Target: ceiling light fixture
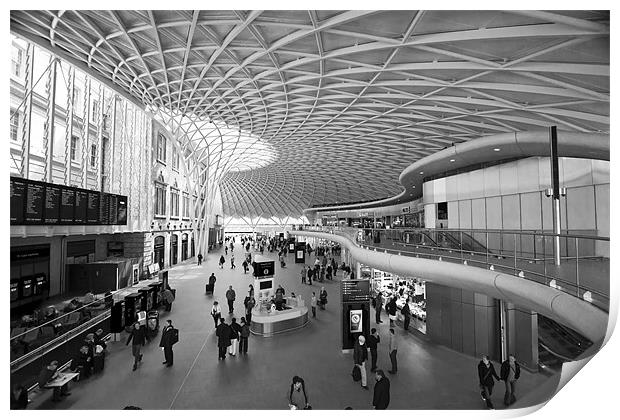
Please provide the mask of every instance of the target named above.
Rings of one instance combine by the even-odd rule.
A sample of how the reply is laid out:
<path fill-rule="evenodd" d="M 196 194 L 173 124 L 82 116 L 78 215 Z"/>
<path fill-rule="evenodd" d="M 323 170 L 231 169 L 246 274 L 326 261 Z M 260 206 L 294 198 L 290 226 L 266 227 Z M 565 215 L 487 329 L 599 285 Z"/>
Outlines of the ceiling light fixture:
<path fill-rule="evenodd" d="M 493 150 L 496 152 L 500 151 L 502 149 L 498 148 L 494 148 Z"/>
<path fill-rule="evenodd" d="M 450 162 L 455 162 L 455 159 L 450 159 Z"/>
<path fill-rule="evenodd" d="M 419 172 L 420 176 L 421 175 L 425 173 L 422 171 Z"/>

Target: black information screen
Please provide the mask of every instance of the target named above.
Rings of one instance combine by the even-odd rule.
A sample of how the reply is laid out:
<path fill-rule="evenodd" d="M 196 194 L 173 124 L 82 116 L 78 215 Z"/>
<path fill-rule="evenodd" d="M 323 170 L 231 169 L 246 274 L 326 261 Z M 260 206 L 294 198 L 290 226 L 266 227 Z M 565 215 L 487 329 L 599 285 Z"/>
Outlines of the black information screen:
<path fill-rule="evenodd" d="M 61 224 L 74 224 L 75 197 L 75 190 L 71 187 L 62 187 L 61 192 L 60 220 Z"/>
<path fill-rule="evenodd" d="M 44 209 L 45 207 L 44 218 L 45 224 L 58 224 L 60 217 L 60 203 L 61 191 L 60 187 L 54 186 L 49 184 L 45 186 L 45 196 Z"/>
<path fill-rule="evenodd" d="M 43 221 L 43 216 L 45 185 L 35 181 L 29 181 L 27 185 L 27 190 L 25 208 L 25 223 L 32 223 L 41 224 Z"/>
<path fill-rule="evenodd" d="M 10 220 L 11 224 L 23 224 L 24 220 L 24 208 L 26 200 L 26 181 L 21 179 L 15 178 L 11 178 L 10 187 Z"/>
<path fill-rule="evenodd" d="M 100 208 L 99 210 L 100 202 L 100 193 L 98 192 L 91 191 L 88 193 L 87 212 L 87 224 L 99 224 Z"/>
<path fill-rule="evenodd" d="M 86 224 L 87 219 L 88 197 L 88 191 L 84 190 L 77 190 L 76 193 L 75 203 L 74 224 Z"/>
<path fill-rule="evenodd" d="M 67 186 L 14 177 L 10 177 L 10 225 L 22 225 L 26 224 L 35 225 L 82 225 L 86 224 L 101 225 L 115 224 L 126 225 L 128 218 L 128 196 L 104 193 Z"/>
<path fill-rule="evenodd" d="M 370 300 L 369 285 L 369 281 L 365 280 L 344 280 L 341 282 L 342 298 L 342 302 L 364 302 Z"/>

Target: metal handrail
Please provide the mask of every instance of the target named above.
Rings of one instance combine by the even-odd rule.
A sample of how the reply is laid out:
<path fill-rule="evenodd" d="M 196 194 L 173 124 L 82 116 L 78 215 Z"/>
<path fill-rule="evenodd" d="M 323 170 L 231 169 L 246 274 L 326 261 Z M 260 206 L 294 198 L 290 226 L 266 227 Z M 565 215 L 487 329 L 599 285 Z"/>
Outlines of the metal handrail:
<path fill-rule="evenodd" d="M 445 228 L 425 228 L 403 227 L 396 227 L 388 229 L 369 227 L 358 227 L 348 226 L 344 227 L 340 226 L 325 226 L 319 227 L 307 225 L 303 228 L 310 228 L 322 231 L 324 229 L 329 229 L 342 230 L 347 229 L 381 231 L 385 232 L 398 231 L 427 232 L 444 232 L 448 233 L 461 232 L 484 233 L 511 234 L 545 236 L 552 237 L 586 239 L 593 240 L 610 241 L 609 237 L 586 235 L 569 234 L 565 233 L 557 234 L 536 230 L 513 230 L 491 229 L 465 229 L 457 228 L 453 229 Z"/>
<path fill-rule="evenodd" d="M 96 303 L 100 303 L 106 299 L 105 297 L 97 299 L 94 301 L 69 312 L 63 314 L 49 321 L 47 321 L 41 324 L 31 328 L 22 333 L 21 333 L 10 338 L 11 341 L 15 340 L 35 330 L 53 323 L 58 322 L 58 320 L 62 318 L 67 317 L 71 314 L 82 310 Z M 111 294 L 113 296 L 120 292 L 120 289 Z"/>

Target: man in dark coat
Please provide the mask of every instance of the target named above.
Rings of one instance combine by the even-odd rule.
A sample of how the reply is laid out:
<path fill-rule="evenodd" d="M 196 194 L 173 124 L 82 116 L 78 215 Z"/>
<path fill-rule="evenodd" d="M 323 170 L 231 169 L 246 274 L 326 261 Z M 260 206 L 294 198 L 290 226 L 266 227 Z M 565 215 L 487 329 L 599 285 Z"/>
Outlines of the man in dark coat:
<path fill-rule="evenodd" d="M 216 335 L 218 338 L 218 360 L 224 360 L 226 357 L 226 350 L 228 346 L 230 346 L 231 342 L 230 337 L 231 333 L 230 326 L 226 324 L 223 318 L 220 318 L 220 324 L 216 329 Z"/>
<path fill-rule="evenodd" d="M 167 368 L 173 365 L 173 344 L 174 328 L 172 324 L 172 320 L 168 319 L 167 321 L 167 325 L 162 329 L 162 333 L 160 341 L 159 346 L 163 348 L 164 355 L 165 361 L 161 364 L 166 364 Z"/>
<path fill-rule="evenodd" d="M 478 365 L 479 383 L 481 390 L 481 394 L 482 398 L 485 402 L 488 409 L 494 409 L 491 397 L 494 385 L 494 378 L 499 381 L 500 379 L 496 373 L 495 369 L 493 365 L 489 360 L 487 355 L 483 355 L 482 359 Z"/>
<path fill-rule="evenodd" d="M 234 310 L 233 306 L 236 298 L 236 294 L 231 284 L 226 292 L 226 297 L 228 304 L 229 310 L 229 314 L 232 314 Z"/>
<path fill-rule="evenodd" d="M 253 309 L 256 304 L 256 301 L 254 297 L 252 292 L 249 292 L 248 296 L 246 296 L 244 300 L 245 314 L 246 323 L 251 324 L 252 312 Z"/>
<path fill-rule="evenodd" d="M 516 401 L 515 390 L 516 382 L 519 378 L 521 369 L 519 364 L 516 360 L 513 354 L 509 354 L 508 360 L 506 360 L 502 363 L 500 369 L 500 378 L 505 382 L 505 388 L 504 403 L 507 407 L 512 404 Z"/>
<path fill-rule="evenodd" d="M 380 291 L 375 298 L 375 315 L 376 313 L 375 319 L 376 323 L 382 323 L 381 318 L 381 314 L 383 303 L 382 293 Z"/>
<path fill-rule="evenodd" d="M 380 341 L 380 338 L 375 328 L 371 328 L 371 333 L 367 340 L 367 347 L 369 348 L 371 355 L 371 372 L 375 372 L 377 368 L 377 346 Z"/>
<path fill-rule="evenodd" d="M 214 286 L 216 282 L 216 277 L 213 272 L 209 278 L 209 286 Z"/>
<path fill-rule="evenodd" d="M 380 410 L 387 409 L 390 401 L 390 381 L 385 376 L 384 372 L 379 368 L 375 373 L 375 377 L 376 381 L 374 388 L 373 402 L 373 406 L 376 410 Z"/>
<path fill-rule="evenodd" d="M 132 341 L 132 354 L 134 357 L 133 371 L 137 370 L 138 363 L 142 361 L 142 357 L 141 350 L 142 346 L 144 346 L 146 342 L 146 338 L 144 329 L 140 327 L 140 323 L 136 321 L 126 343 L 127 346 Z"/>

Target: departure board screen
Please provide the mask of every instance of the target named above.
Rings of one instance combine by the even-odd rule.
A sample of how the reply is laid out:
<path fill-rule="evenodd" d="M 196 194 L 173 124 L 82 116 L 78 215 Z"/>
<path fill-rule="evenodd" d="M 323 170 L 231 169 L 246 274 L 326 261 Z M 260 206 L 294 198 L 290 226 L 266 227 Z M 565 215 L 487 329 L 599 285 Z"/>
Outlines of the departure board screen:
<path fill-rule="evenodd" d="M 341 282 L 342 302 L 362 302 L 369 301 L 370 297 L 369 280 L 343 280 Z"/>
<path fill-rule="evenodd" d="M 24 208 L 26 200 L 26 184 L 25 180 L 13 178 L 11 178 L 10 187 L 10 223 L 18 225 L 23 224 L 24 220 Z"/>
<path fill-rule="evenodd" d="M 126 225 L 128 218 L 128 200 L 127 196 L 92 191 L 78 188 L 15 177 L 10 177 L 10 225 L 22 225 L 26 224 L 35 225 L 83 225 L 87 224 L 98 225 Z"/>
<path fill-rule="evenodd" d="M 48 184 L 45 186 L 44 219 L 45 224 L 58 224 L 60 217 L 60 203 L 61 191 L 60 187 Z"/>
<path fill-rule="evenodd" d="M 60 222 L 65 225 L 69 225 L 74 223 L 75 197 L 75 189 L 71 187 L 62 187 L 61 191 L 60 212 Z"/>
<path fill-rule="evenodd" d="M 43 221 L 44 198 L 45 188 L 44 184 L 39 182 L 29 181 L 27 185 L 26 193 L 25 212 L 25 223 L 30 224 L 41 224 Z"/>

